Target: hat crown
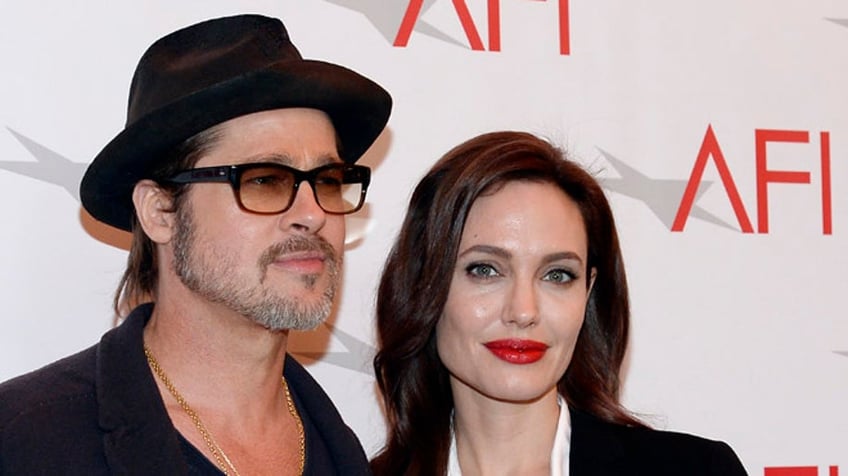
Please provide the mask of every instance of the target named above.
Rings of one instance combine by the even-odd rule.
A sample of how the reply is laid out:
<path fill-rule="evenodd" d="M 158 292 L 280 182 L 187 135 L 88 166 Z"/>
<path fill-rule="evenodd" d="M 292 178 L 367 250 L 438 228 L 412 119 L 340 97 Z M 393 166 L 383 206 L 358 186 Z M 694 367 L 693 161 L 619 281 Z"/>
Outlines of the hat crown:
<path fill-rule="evenodd" d="M 140 60 L 132 80 L 129 96 L 126 126 L 131 125 L 137 120 L 162 107 L 186 97 L 194 93 L 237 78 L 251 72 L 265 69 L 277 62 L 302 60 L 302 56 L 289 38 L 286 28 L 280 20 L 259 15 L 240 15 L 205 21 L 177 31 L 162 38 L 150 46 Z"/>
<path fill-rule="evenodd" d="M 391 109 L 391 96 L 377 83 L 343 66 L 316 60 L 304 60 L 291 41 L 283 24 L 279 19 L 250 14 L 208 20 L 171 33 L 152 44 L 140 59 L 131 83 L 125 128 L 106 145 L 88 167 L 80 185 L 80 198 L 85 209 L 98 220 L 124 230 L 131 231 L 133 212 L 132 191 L 138 181 L 152 176 L 165 160 L 174 160 L 168 153 L 189 138 L 207 129 L 237 117 L 265 110 L 301 107 L 321 110 L 329 116 L 336 131 L 340 156 L 344 161 L 354 162 L 370 147 L 387 123 Z"/>

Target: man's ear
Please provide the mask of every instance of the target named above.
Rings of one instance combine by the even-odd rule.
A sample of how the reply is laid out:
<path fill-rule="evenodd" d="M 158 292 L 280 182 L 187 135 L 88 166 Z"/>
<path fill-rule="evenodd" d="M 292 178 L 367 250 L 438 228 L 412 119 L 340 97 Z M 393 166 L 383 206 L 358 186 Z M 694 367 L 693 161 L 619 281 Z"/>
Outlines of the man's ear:
<path fill-rule="evenodd" d="M 155 243 L 164 244 L 170 241 L 174 233 L 175 215 L 173 211 L 173 197 L 152 180 L 145 179 L 138 182 L 134 187 L 132 198 L 139 223 L 146 235 Z"/>

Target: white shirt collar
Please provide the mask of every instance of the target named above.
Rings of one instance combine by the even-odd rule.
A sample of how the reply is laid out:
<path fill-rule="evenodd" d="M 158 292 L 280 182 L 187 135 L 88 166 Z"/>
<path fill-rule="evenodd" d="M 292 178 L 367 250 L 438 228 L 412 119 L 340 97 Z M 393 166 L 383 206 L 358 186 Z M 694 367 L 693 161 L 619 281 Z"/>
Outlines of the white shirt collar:
<path fill-rule="evenodd" d="M 571 432 L 570 425 L 570 415 L 566 404 L 560 395 L 558 397 L 558 402 L 560 409 L 550 461 L 550 472 L 551 476 L 569 476 L 569 463 L 570 441 Z M 455 434 L 452 430 L 451 435 L 451 443 L 448 464 L 448 476 L 463 476 L 459 465 Z"/>

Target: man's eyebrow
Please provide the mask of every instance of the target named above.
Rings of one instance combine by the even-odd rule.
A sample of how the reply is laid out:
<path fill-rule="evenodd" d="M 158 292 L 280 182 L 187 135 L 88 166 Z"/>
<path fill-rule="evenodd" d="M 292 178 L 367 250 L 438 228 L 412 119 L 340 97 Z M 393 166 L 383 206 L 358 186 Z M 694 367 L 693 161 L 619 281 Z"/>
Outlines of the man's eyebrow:
<path fill-rule="evenodd" d="M 253 162 L 266 162 L 277 163 L 288 166 L 293 166 L 296 162 L 289 154 L 274 153 L 269 154 L 260 154 L 246 158 L 246 163 Z M 343 163 L 342 159 L 336 155 L 327 153 L 315 157 L 315 167 L 323 166 L 328 164 Z"/>
<path fill-rule="evenodd" d="M 315 161 L 317 166 L 339 163 L 345 163 L 337 154 L 324 154 L 317 157 Z"/>

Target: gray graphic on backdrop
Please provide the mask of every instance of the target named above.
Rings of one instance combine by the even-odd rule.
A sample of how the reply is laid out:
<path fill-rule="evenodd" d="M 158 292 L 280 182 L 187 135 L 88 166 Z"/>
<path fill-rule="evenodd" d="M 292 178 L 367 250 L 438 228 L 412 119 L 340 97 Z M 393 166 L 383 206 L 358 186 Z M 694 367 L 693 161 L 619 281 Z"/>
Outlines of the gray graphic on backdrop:
<path fill-rule="evenodd" d="M 601 148 L 596 148 L 619 174 L 621 178 L 602 178 L 602 185 L 608 190 L 628 196 L 644 203 L 662 222 L 670 230 L 672 226 L 682 197 L 686 188 L 688 180 L 674 179 L 657 179 L 648 177 Z M 712 181 L 702 180 L 696 195 L 694 204 L 691 211 L 691 216 L 735 231 L 739 230 L 697 205 L 697 201 L 708 188 L 712 185 Z"/>
<path fill-rule="evenodd" d="M 37 161 L 31 162 L 0 161 L 0 168 L 44 182 L 57 185 L 63 188 L 79 203 L 79 197 L 78 186 L 88 164 L 73 162 L 60 154 L 7 127 L 9 131 L 30 153 Z"/>
<path fill-rule="evenodd" d="M 655 179 L 646 176 L 602 149 L 597 148 L 603 156 L 614 168 L 622 178 L 602 178 L 601 182 L 605 189 L 628 196 L 642 202 L 670 229 L 673 223 L 678 206 L 687 184 L 687 180 Z M 733 230 L 737 229 L 722 221 L 696 204 L 692 208 L 690 215 Z M 713 182 L 702 180 L 695 198 L 695 204 L 702 194 Z M 833 351 L 839 355 L 848 357 L 848 350 L 844 351 Z"/>
<path fill-rule="evenodd" d="M 312 360 L 319 360 L 322 362 L 334 365 L 369 375 L 373 374 L 372 360 L 376 353 L 376 349 L 372 346 L 345 332 L 336 327 L 325 324 L 333 336 L 341 342 L 346 348 L 346 352 L 329 352 L 325 353 L 302 351 L 293 351 L 292 353 L 296 356 Z"/>
<path fill-rule="evenodd" d="M 89 164 L 73 162 L 64 156 L 7 127 L 10 133 L 26 148 L 37 161 L 0 161 L 0 169 L 12 172 L 47 183 L 57 185 L 65 189 L 79 203 L 78 185 L 88 165 Z M 374 372 L 369 368 L 375 351 L 373 347 L 338 329 L 325 324 L 333 336 L 345 345 L 347 352 L 334 352 L 323 354 L 316 352 L 294 352 L 295 356 L 313 360 L 319 359 L 323 362 L 370 375 Z"/>
<path fill-rule="evenodd" d="M 394 44 L 399 28 L 410 2 L 378 0 L 324 0 L 330 3 L 356 11 L 364 15 L 370 22 L 390 44 Z M 454 39 L 436 27 L 422 19 L 426 11 L 434 4 L 436 0 L 424 0 L 418 18 L 414 26 L 413 31 L 469 50 L 469 46 Z"/>

